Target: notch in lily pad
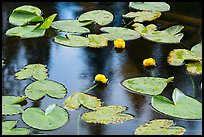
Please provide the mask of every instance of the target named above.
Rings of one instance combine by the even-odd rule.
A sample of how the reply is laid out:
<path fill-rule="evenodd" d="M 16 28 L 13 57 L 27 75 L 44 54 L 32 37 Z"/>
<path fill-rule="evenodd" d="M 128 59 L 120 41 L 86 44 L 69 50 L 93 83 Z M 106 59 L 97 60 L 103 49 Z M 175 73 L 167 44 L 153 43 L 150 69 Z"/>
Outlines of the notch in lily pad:
<path fill-rule="evenodd" d="M 184 119 L 202 119 L 202 105 L 200 102 L 193 98 L 184 94 L 182 91 L 177 88 L 175 88 L 172 95 L 172 99 L 173 101 L 165 97 L 160 95 L 154 96 L 152 97 L 151 104 L 153 108 L 162 113 L 167 115 Z"/>

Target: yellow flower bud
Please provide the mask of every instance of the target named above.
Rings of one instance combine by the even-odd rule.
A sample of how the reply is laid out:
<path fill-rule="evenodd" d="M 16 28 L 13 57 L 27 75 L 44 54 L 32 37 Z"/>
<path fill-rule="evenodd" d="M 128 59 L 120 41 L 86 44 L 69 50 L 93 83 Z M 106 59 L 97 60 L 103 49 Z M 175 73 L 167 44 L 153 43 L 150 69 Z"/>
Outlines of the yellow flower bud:
<path fill-rule="evenodd" d="M 108 79 L 104 76 L 106 75 L 101 74 L 97 74 L 95 77 L 95 81 L 102 82 L 103 83 L 107 83 Z"/>
<path fill-rule="evenodd" d="M 121 49 L 125 48 L 125 41 L 122 39 L 120 38 L 114 41 L 114 47 L 117 48 L 123 48 Z"/>
<path fill-rule="evenodd" d="M 155 59 L 151 58 L 149 58 L 144 60 L 143 59 L 143 64 L 145 67 L 148 66 L 156 66 L 156 62 Z"/>

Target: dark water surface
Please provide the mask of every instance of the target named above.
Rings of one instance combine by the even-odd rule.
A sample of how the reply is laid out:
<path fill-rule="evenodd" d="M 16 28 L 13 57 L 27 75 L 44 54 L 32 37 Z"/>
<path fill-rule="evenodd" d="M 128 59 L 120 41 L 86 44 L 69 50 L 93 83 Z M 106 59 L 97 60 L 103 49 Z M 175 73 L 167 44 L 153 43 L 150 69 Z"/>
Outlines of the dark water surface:
<path fill-rule="evenodd" d="M 58 35 L 56 31 L 51 28 L 46 31 L 46 35 L 40 38 L 28 39 L 21 39 L 17 37 L 8 37 L 4 35 L 7 30 L 13 27 L 7 20 L 14 8 L 27 4 L 39 7 L 43 12 L 43 17 L 45 18 L 54 13 L 58 14 L 55 20 L 70 19 L 75 19 L 84 12 L 96 9 L 102 9 L 110 11 L 114 16 L 114 21 L 106 26 L 124 26 L 130 20 L 123 20 L 122 15 L 130 11 L 128 7 L 128 2 L 38 2 L 40 3 L 32 2 L 2 2 L 2 58 L 5 62 L 5 65 L 2 69 L 2 95 L 11 95 L 20 96 L 24 95 L 24 89 L 33 80 L 16 80 L 14 76 L 15 72 L 21 69 L 26 65 L 36 63 L 40 63 L 46 65 L 48 69 L 49 79 L 56 81 L 62 84 L 67 88 L 68 92 L 67 96 L 62 99 L 56 99 L 46 96 L 38 101 L 34 101 L 27 99 L 27 103 L 23 106 L 25 109 L 32 106 L 41 108 L 45 110 L 47 106 L 54 103 L 62 106 L 65 99 L 75 92 L 85 90 L 94 84 L 94 78 L 97 73 L 103 73 L 109 78 L 109 82 L 107 86 L 99 86 L 88 92 L 90 94 L 99 98 L 103 101 L 103 105 L 115 105 L 126 106 L 129 108 L 124 112 L 134 115 L 134 119 L 123 123 L 103 125 L 99 124 L 90 124 L 82 120 L 78 120 L 79 109 L 74 111 L 68 111 L 69 115 L 69 120 L 65 125 L 58 129 L 50 131 L 42 131 L 31 128 L 31 134 L 38 133 L 43 133 L 51 135 L 74 135 L 78 134 L 89 135 L 132 135 L 136 128 L 144 123 L 154 119 L 165 118 L 174 120 L 176 124 L 186 128 L 185 135 L 202 135 L 202 120 L 186 120 L 164 115 L 154 110 L 151 106 L 151 96 L 138 94 L 130 92 L 123 88 L 120 83 L 125 79 L 133 77 L 146 76 L 154 75 L 143 68 L 142 61 L 146 58 L 152 57 L 156 59 L 157 65 L 153 72 L 155 77 L 160 77 L 167 78 L 171 76 L 175 77 L 173 82 L 169 84 L 161 94 L 171 99 L 172 92 L 174 88 L 178 88 L 183 91 L 186 95 L 193 97 L 202 102 L 202 91 L 200 85 L 202 78 L 201 76 L 192 76 L 187 74 L 184 66 L 176 67 L 168 65 L 167 60 L 168 53 L 175 48 L 182 48 L 189 49 L 196 44 L 202 39 L 202 3 L 194 2 L 169 2 L 171 8 L 169 12 L 164 12 L 161 17 L 150 23 L 154 23 L 161 29 L 178 24 L 186 26 L 183 30 L 184 36 L 181 42 L 188 46 L 188 48 L 181 44 L 163 44 L 147 41 L 142 38 L 126 42 L 126 47 L 124 51 L 120 53 L 116 52 L 113 47 L 113 42 L 109 42 L 109 46 L 102 49 L 84 48 L 75 48 L 62 46 L 53 42 L 53 38 Z M 2 120 L 19 120 L 17 127 L 29 127 L 22 120 L 20 115 L 2 117 Z M 92 24 L 88 26 L 92 33 L 100 33 L 100 26 Z M 81 114 L 90 110 L 81 107 Z"/>

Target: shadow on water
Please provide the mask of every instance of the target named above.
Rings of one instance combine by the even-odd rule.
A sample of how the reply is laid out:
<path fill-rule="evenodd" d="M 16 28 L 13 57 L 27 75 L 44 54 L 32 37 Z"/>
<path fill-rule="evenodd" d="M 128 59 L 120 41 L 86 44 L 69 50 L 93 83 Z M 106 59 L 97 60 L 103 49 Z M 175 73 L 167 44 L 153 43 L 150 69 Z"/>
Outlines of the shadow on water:
<path fill-rule="evenodd" d="M 164 115 L 154 110 L 151 106 L 151 96 L 133 93 L 125 89 L 120 83 L 125 79 L 133 77 L 146 76 L 153 76 L 167 78 L 173 76 L 175 77 L 172 83 L 169 83 L 161 94 L 171 99 L 173 89 L 177 87 L 186 94 L 194 97 L 202 103 L 202 94 L 200 84 L 202 80 L 202 76 L 191 76 L 187 74 L 184 66 L 178 67 L 169 66 L 166 59 L 171 49 L 180 48 L 190 49 L 194 45 L 200 42 L 202 38 L 202 10 L 201 3 L 180 3 L 169 2 L 171 10 L 162 14 L 160 18 L 151 22 L 145 22 L 145 24 L 155 23 L 160 29 L 164 29 L 172 25 L 179 24 L 186 26 L 182 32 L 185 34 L 182 40 L 188 47 L 181 44 L 161 44 L 148 41 L 142 38 L 135 40 L 127 41 L 125 50 L 120 53 L 116 52 L 113 46 L 113 42 L 109 42 L 109 46 L 101 49 L 85 48 L 74 48 L 62 46 L 53 42 L 53 38 L 59 34 L 52 28 L 46 31 L 46 35 L 40 38 L 28 39 L 21 39 L 17 37 L 8 37 L 4 35 L 6 31 L 13 26 L 9 24 L 8 19 L 13 9 L 19 6 L 27 4 L 39 7 L 43 12 L 43 17 L 47 17 L 54 13 L 58 14 L 55 20 L 70 19 L 76 19 L 84 12 L 97 9 L 109 10 L 114 16 L 114 21 L 106 26 L 123 26 L 129 22 L 120 16 L 131 10 L 128 7 L 129 2 L 47 2 L 2 2 L 2 58 L 5 62 L 5 66 L 2 69 L 2 95 L 13 95 L 20 96 L 24 95 L 24 88 L 33 81 L 30 79 L 20 81 L 14 78 L 14 73 L 18 71 L 28 64 L 39 63 L 46 65 L 48 69 L 49 79 L 56 81 L 64 85 L 67 89 L 68 93 L 64 99 L 54 99 L 47 96 L 38 101 L 27 100 L 23 107 L 27 108 L 32 106 L 44 109 L 49 105 L 55 103 L 62 107 L 65 99 L 75 92 L 85 90 L 94 84 L 94 78 L 96 74 L 101 73 L 105 74 L 109 80 L 108 85 L 104 86 L 98 86 L 87 93 L 102 99 L 103 105 L 115 105 L 128 106 L 125 112 L 133 115 L 135 119 L 119 124 L 110 124 L 106 125 L 96 124 L 90 124 L 80 119 L 79 124 L 77 121 L 79 113 L 79 109 L 74 111 L 68 111 L 69 115 L 69 122 L 62 127 L 52 131 L 42 131 L 32 128 L 31 134 L 38 133 L 43 133 L 51 135 L 74 135 L 78 134 L 78 127 L 80 134 L 88 135 L 132 135 L 135 129 L 139 126 L 150 120 L 160 118 L 166 118 L 173 119 L 177 125 L 187 128 L 185 135 L 202 134 L 202 120 L 193 121 L 180 119 Z M 157 64 L 152 73 L 144 69 L 142 63 L 143 59 L 151 57 L 156 59 Z M 15 116 L 7 116 L 2 118 L 2 120 L 19 120 L 18 127 L 29 127 L 21 119 L 20 115 Z M 92 33 L 100 33 L 100 26 L 96 24 L 92 24 L 87 26 Z M 85 108 L 81 107 L 81 115 L 85 112 L 90 111 Z M 194 90 L 192 87 L 194 84 Z"/>

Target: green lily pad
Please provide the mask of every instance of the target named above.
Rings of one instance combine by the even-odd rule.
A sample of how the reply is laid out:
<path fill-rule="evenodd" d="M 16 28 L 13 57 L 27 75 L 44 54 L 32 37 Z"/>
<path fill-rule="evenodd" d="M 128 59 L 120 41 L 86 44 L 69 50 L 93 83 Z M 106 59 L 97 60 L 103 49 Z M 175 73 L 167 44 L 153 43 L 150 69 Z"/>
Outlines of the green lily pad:
<path fill-rule="evenodd" d="M 191 52 L 193 52 L 194 56 L 202 58 L 202 40 L 201 42 L 197 44 L 191 48 Z"/>
<path fill-rule="evenodd" d="M 167 85 L 167 83 L 171 82 L 174 78 L 175 77 L 169 77 L 168 79 L 155 77 L 136 77 L 138 78 L 133 78 L 127 79 L 122 82 L 122 85 L 126 88 L 134 92 L 142 93 L 143 94 L 156 95 L 161 94 L 164 89 Z"/>
<path fill-rule="evenodd" d="M 64 101 L 64 108 L 71 110 L 75 110 L 79 108 L 80 106 L 81 105 L 82 105 L 87 108 L 93 110 L 95 110 L 101 107 L 101 103 L 103 102 L 99 101 L 101 100 L 93 96 L 86 94 L 82 92 L 77 92 L 73 94 Z"/>
<path fill-rule="evenodd" d="M 81 118 L 87 122 L 90 123 L 108 124 L 112 123 L 112 124 L 121 122 L 121 123 L 128 120 L 132 120 L 133 118 L 133 116 L 129 114 L 120 113 L 126 110 L 126 107 L 120 106 L 104 106 L 99 108 L 95 111 L 89 112 L 83 114 Z"/>
<path fill-rule="evenodd" d="M 102 26 L 106 25 L 112 22 L 114 17 L 113 17 L 112 13 L 109 12 L 105 10 L 94 10 L 86 12 L 79 16 L 78 20 L 81 21 L 90 21 L 90 20 L 95 22 Z"/>
<path fill-rule="evenodd" d="M 32 77 L 37 80 L 44 80 L 48 78 L 47 69 L 44 65 L 40 64 L 31 64 L 27 65 L 22 69 L 19 71 L 15 73 L 15 77 L 19 80 L 26 79 L 30 77 Z"/>
<path fill-rule="evenodd" d="M 174 123 L 173 120 L 165 119 L 155 119 L 157 120 L 152 120 L 148 123 L 144 123 L 146 124 L 143 126 L 142 125 L 137 128 L 134 133 L 134 135 L 183 135 L 186 130 L 185 128 L 178 126 L 173 126 Z"/>
<path fill-rule="evenodd" d="M 129 4 L 129 8 L 130 7 L 134 9 L 140 10 L 155 11 L 161 11 L 159 12 L 169 11 L 170 9 L 169 3 L 168 5 L 166 2 L 130 2 Z"/>
<path fill-rule="evenodd" d="M 30 129 L 26 128 L 14 128 L 17 123 L 17 121 L 3 121 L 2 124 L 2 135 L 28 135 L 30 131 Z"/>
<path fill-rule="evenodd" d="M 90 38 L 88 46 L 91 47 L 96 48 L 100 48 L 108 46 L 108 39 L 105 37 L 100 35 L 94 34 L 89 34 L 88 36 L 89 40 Z"/>
<path fill-rule="evenodd" d="M 106 37 L 108 40 L 112 41 L 116 40 L 120 38 L 126 41 L 128 40 L 132 40 L 140 38 L 140 34 L 137 32 L 133 30 L 127 28 L 119 27 L 102 27 L 100 30 L 104 32 L 109 32 L 107 33 L 103 33 L 99 35 Z"/>
<path fill-rule="evenodd" d="M 6 35 L 9 36 L 18 36 L 22 38 L 33 38 L 40 37 L 44 36 L 45 32 L 45 30 L 43 29 L 36 29 L 36 26 L 34 25 L 26 25 L 28 26 L 15 27 L 10 29 L 6 31 Z"/>
<path fill-rule="evenodd" d="M 39 81 L 36 81 L 28 85 L 25 89 L 25 93 L 28 98 L 34 100 L 38 100 L 45 96 L 46 94 L 50 96 L 50 97 L 57 98 L 64 98 L 67 92 L 66 88 L 61 84 L 51 80 L 43 80 Z"/>
<path fill-rule="evenodd" d="M 45 19 L 41 26 L 40 25 L 39 29 L 46 29 L 50 28 L 51 25 L 53 21 L 57 15 L 58 14 L 53 14 L 51 15 Z"/>
<path fill-rule="evenodd" d="M 61 127 L 66 124 L 66 123 L 68 120 L 68 114 L 66 110 L 60 107 L 55 104 L 51 104 L 46 108 L 45 112 L 42 110 L 38 108 L 32 107 L 26 109 L 22 115 L 22 118 L 25 123 L 31 127 L 34 128 L 42 130 L 53 130 Z"/>
<path fill-rule="evenodd" d="M 59 20 L 61 21 L 56 21 L 52 23 L 51 27 L 60 31 L 71 33 L 88 33 L 91 31 L 88 28 L 82 27 L 88 25 L 92 23 L 92 21 L 82 22 L 81 22 L 77 20 Z"/>
<path fill-rule="evenodd" d="M 185 60 L 198 61 L 202 58 L 195 57 L 193 53 L 191 51 L 184 49 L 174 49 L 171 51 L 170 52 L 167 58 L 167 62 L 171 65 L 175 66 L 179 66 L 183 65 Z"/>
<path fill-rule="evenodd" d="M 24 110 L 22 106 L 17 103 L 19 103 L 25 100 L 27 97 L 25 96 L 19 97 L 21 96 L 2 96 L 2 115 L 13 115 L 18 114 L 23 112 Z"/>
<path fill-rule="evenodd" d="M 28 5 L 23 5 L 25 6 L 21 6 L 15 9 L 14 9 L 9 18 L 9 23 L 11 23 L 11 24 L 19 26 L 28 24 L 30 22 L 36 22 L 45 20 L 43 19 L 44 18 L 40 16 L 42 12 L 41 11 L 40 9 L 34 6 Z"/>
<path fill-rule="evenodd" d="M 151 21 L 155 19 L 160 17 L 161 16 L 161 12 L 151 11 L 140 11 L 136 12 L 130 12 L 124 15 L 122 15 L 122 17 L 127 18 L 135 18 L 134 21 L 134 22 L 138 22 Z"/>
<path fill-rule="evenodd" d="M 176 88 L 175 88 L 173 92 L 172 97 L 173 101 L 165 97 L 160 95 L 154 96 L 153 97 L 151 101 L 152 107 L 158 111 L 167 115 L 176 117 L 186 119 L 202 119 L 202 104 L 198 101 L 191 97 L 187 96 L 180 90 Z"/>
<path fill-rule="evenodd" d="M 202 73 L 202 61 L 198 62 L 192 62 L 185 64 L 186 68 L 188 72 L 189 73 L 193 75 L 201 75 Z"/>

